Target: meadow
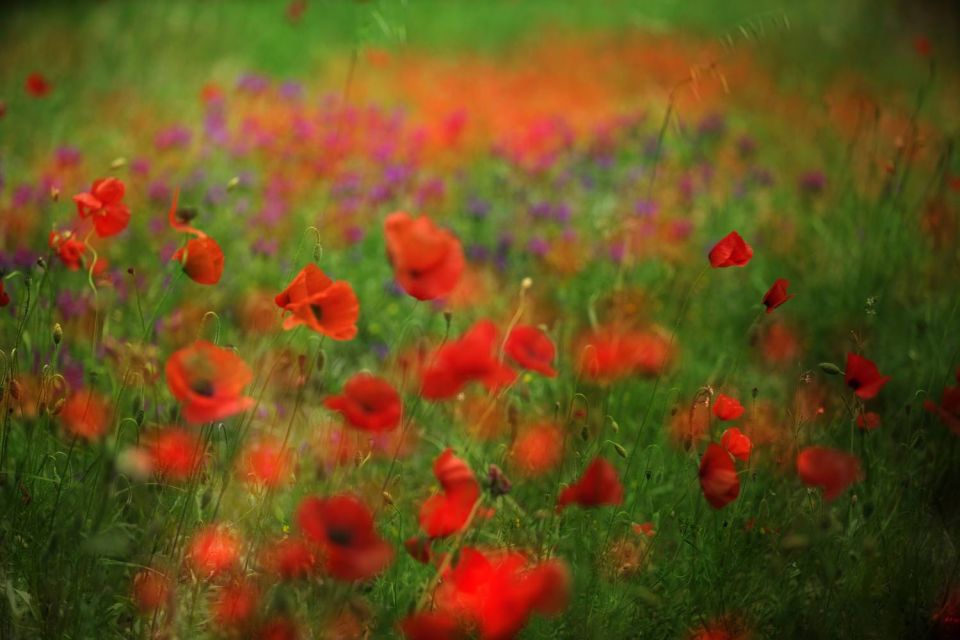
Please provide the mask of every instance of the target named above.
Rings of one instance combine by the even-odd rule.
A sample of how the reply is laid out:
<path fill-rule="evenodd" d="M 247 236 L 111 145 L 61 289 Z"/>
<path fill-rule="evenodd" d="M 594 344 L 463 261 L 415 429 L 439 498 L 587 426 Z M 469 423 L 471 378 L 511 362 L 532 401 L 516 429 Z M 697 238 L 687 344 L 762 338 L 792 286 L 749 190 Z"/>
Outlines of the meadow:
<path fill-rule="evenodd" d="M 108 0 L 85 3 L 12 3 L 0 14 L 0 638 L 339 639 L 677 638 L 703 640 L 778 638 L 960 638 L 960 258 L 959 59 L 950 6 L 851 1 L 683 3 L 413 0 L 154 3 Z"/>

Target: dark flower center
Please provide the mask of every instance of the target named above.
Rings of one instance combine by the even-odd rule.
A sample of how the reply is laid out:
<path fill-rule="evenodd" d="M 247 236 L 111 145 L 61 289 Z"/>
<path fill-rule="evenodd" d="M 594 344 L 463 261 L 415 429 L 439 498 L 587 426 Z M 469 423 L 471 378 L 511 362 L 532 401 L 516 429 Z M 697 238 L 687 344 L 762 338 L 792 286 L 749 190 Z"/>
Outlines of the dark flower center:
<path fill-rule="evenodd" d="M 309 306 L 315 318 L 318 322 L 322 321 L 323 315 L 323 309 L 321 305 L 314 304 Z"/>
<path fill-rule="evenodd" d="M 201 379 L 200 380 L 196 380 L 191 383 L 190 387 L 193 392 L 201 396 L 209 398 L 214 396 L 214 385 L 209 379 Z"/>
<path fill-rule="evenodd" d="M 862 383 L 859 379 L 853 378 L 848 382 L 848 386 L 854 390 L 855 390 L 859 389 L 862 385 Z"/>
<path fill-rule="evenodd" d="M 351 531 L 347 529 L 335 527 L 331 527 L 327 529 L 327 537 L 330 542 L 338 546 L 346 547 L 350 545 L 352 541 L 353 535 Z"/>

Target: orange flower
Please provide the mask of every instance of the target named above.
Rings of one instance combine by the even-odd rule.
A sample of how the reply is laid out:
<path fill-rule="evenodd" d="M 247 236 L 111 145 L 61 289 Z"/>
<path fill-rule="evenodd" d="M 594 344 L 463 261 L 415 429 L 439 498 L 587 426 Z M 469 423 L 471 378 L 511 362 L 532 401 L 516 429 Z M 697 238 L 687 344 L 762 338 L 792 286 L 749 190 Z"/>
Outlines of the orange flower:
<path fill-rule="evenodd" d="M 397 212 L 388 216 L 385 222 L 385 229 L 388 258 L 393 266 L 396 280 L 407 293 L 418 300 L 430 300 L 446 296 L 456 287 L 464 270 L 465 262 L 462 247 L 458 238 L 450 232 L 439 228 L 428 218 L 424 216 L 413 218 L 404 212 Z"/>
<path fill-rule="evenodd" d="M 72 435 L 90 441 L 96 440 L 105 434 L 110 425 L 110 412 L 107 400 L 98 394 L 90 390 L 80 390 L 70 395 L 66 401 L 58 416 L 66 431 Z"/>
<path fill-rule="evenodd" d="M 95 232 L 100 237 L 108 237 L 118 234 L 128 226 L 131 215 L 129 208 L 122 202 L 125 192 L 125 185 L 119 179 L 112 177 L 95 180 L 90 191 L 77 194 L 72 197 L 77 206 L 78 214 L 82 220 L 92 216 Z"/>
<path fill-rule="evenodd" d="M 222 525 L 209 525 L 198 532 L 191 541 L 188 552 L 189 560 L 195 571 L 206 576 L 223 573 L 231 569 L 238 562 L 240 555 L 241 541 L 237 535 Z"/>
<path fill-rule="evenodd" d="M 269 436 L 249 446 L 243 456 L 241 467 L 241 475 L 244 480 L 273 488 L 280 486 L 289 480 L 292 464 L 292 456 L 290 451 L 284 448 L 282 442 Z"/>
<path fill-rule="evenodd" d="M 242 396 L 243 389 L 251 382 L 253 375 L 249 367 L 232 351 L 204 341 L 198 341 L 192 345 L 173 353 L 166 364 L 166 375 L 168 386 L 175 397 L 184 404 L 183 415 L 188 422 L 200 423 L 223 419 L 241 412 L 253 406 L 253 398 Z"/>
<path fill-rule="evenodd" d="M 350 340 L 357 334 L 356 322 L 359 315 L 359 304 L 353 288 L 343 280 L 335 282 L 325 275 L 321 269 L 313 264 L 308 264 L 275 299 L 276 304 L 290 314 L 285 318 L 283 326 L 286 331 L 302 324 L 317 332 L 336 340 Z"/>

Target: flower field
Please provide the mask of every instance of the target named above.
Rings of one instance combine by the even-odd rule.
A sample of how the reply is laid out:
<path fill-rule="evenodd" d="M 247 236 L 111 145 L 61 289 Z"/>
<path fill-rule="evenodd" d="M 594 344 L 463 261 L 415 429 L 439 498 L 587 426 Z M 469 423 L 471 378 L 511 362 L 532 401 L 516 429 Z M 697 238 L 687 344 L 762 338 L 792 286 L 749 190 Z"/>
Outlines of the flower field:
<path fill-rule="evenodd" d="M 805 8 L 735 0 L 723 9 L 667 3 L 431 2 L 424 0 L 146 3 L 108 1 L 2 8 L 0 64 L 0 638 L 258 639 L 676 638 L 706 640 L 777 638 L 960 638 L 960 244 L 960 73 L 949 5 L 912 13 L 895 2 L 811 2 Z"/>

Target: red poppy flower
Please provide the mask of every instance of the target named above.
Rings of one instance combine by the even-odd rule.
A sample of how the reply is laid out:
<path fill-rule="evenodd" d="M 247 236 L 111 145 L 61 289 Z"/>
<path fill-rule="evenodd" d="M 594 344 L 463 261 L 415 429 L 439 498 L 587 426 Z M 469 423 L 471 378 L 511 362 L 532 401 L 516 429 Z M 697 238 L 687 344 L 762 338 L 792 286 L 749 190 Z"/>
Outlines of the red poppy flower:
<path fill-rule="evenodd" d="M 885 384 L 891 380 L 891 376 L 882 376 L 874 362 L 855 354 L 848 354 L 847 358 L 845 379 L 848 386 L 853 389 L 856 395 L 864 400 L 868 400 L 876 396 Z"/>
<path fill-rule="evenodd" d="M 82 389 L 71 394 L 66 400 L 58 416 L 61 423 L 66 431 L 73 436 L 89 441 L 97 440 L 105 434 L 109 428 L 111 420 L 108 400 L 89 389 Z"/>
<path fill-rule="evenodd" d="M 422 564 L 428 564 L 432 558 L 431 547 L 431 538 L 419 535 L 413 536 L 404 541 L 404 547 L 411 557 Z"/>
<path fill-rule="evenodd" d="M 915 52 L 921 57 L 929 57 L 932 50 L 932 47 L 929 38 L 923 35 L 915 37 L 913 44 Z"/>
<path fill-rule="evenodd" d="M 700 484 L 704 495 L 710 505 L 716 509 L 721 509 L 738 497 L 740 489 L 740 483 L 732 457 L 722 446 L 711 442 L 703 455 L 699 469 Z"/>
<path fill-rule="evenodd" d="M 200 440 L 185 430 L 174 427 L 168 427 L 157 433 L 147 448 L 149 454 L 152 468 L 158 475 L 173 481 L 184 481 L 200 468 L 204 459 L 204 447 Z"/>
<path fill-rule="evenodd" d="M 881 423 L 881 418 L 879 414 L 871 411 L 872 412 L 864 412 L 857 415 L 856 420 L 857 426 L 862 430 L 872 430 L 878 428 Z"/>
<path fill-rule="evenodd" d="M 9 294 L 5 291 L 4 282 L 1 278 L 0 280 L 0 308 L 8 306 L 10 302 Z"/>
<path fill-rule="evenodd" d="M 945 387 L 942 392 L 941 401 L 939 405 L 928 399 L 924 403 L 924 409 L 938 416 L 945 426 L 946 426 L 956 435 L 960 435 L 960 385 L 951 387 Z M 960 369 L 958 369 L 957 378 L 960 383 Z"/>
<path fill-rule="evenodd" d="M 648 537 L 655 537 L 656 531 L 653 522 L 646 522 L 644 523 L 634 524 L 632 527 L 633 531 L 638 535 Z"/>
<path fill-rule="evenodd" d="M 358 373 L 351 377 L 344 386 L 342 395 L 328 397 L 324 402 L 326 407 L 340 413 L 350 425 L 364 431 L 373 432 L 391 431 L 399 425 L 402 413 L 402 405 L 400 396 L 390 383 L 383 379 L 368 373 Z"/>
<path fill-rule="evenodd" d="M 855 456 L 844 452 L 824 447 L 815 446 L 802 449 L 797 458 L 797 470 L 801 479 L 807 486 L 824 488 L 823 498 L 828 501 L 835 499 L 851 485 L 859 479 L 861 475 L 859 459 Z"/>
<path fill-rule="evenodd" d="M 456 395 L 467 384 L 473 381 L 481 381 L 490 391 L 511 383 L 516 379 L 516 373 L 497 359 L 496 354 L 497 330 L 490 320 L 479 320 L 460 339 L 448 342 L 437 351 L 424 371 L 421 386 L 421 392 L 424 398 L 432 400 L 449 398 Z"/>
<path fill-rule="evenodd" d="M 344 281 L 335 282 L 325 275 L 321 269 L 313 264 L 308 264 L 294 279 L 285 290 L 275 297 L 276 304 L 290 314 L 284 321 L 283 329 L 288 330 L 302 324 L 317 332 L 336 340 L 350 340 L 357 334 L 356 322 L 359 315 L 359 303 L 352 287 Z"/>
<path fill-rule="evenodd" d="M 557 511 L 561 510 L 570 504 L 577 504 L 583 507 L 593 507 L 605 505 L 618 505 L 622 503 L 624 490 L 613 465 L 603 458 L 598 456 L 590 464 L 576 483 L 565 488 L 561 493 L 558 500 Z"/>
<path fill-rule="evenodd" d="M 220 281 L 224 268 L 224 255 L 220 246 L 214 239 L 206 236 L 190 239 L 185 246 L 177 250 L 171 258 L 180 263 L 186 275 L 199 284 L 208 285 L 214 285 Z"/>
<path fill-rule="evenodd" d="M 744 412 L 744 408 L 738 400 L 732 397 L 720 393 L 717 398 L 713 406 L 713 413 L 719 420 L 726 421 L 736 420 L 742 416 Z"/>
<path fill-rule="evenodd" d="M 223 573 L 231 569 L 237 562 L 240 555 L 241 541 L 237 535 L 222 525 L 209 525 L 196 533 L 190 543 L 188 550 L 188 558 L 193 569 L 204 576 L 210 576 Z"/>
<path fill-rule="evenodd" d="M 276 617 L 264 623 L 260 628 L 255 636 L 255 640 L 297 640 L 301 637 L 298 627 L 293 621 L 280 617 Z"/>
<path fill-rule="evenodd" d="M 139 571 L 134 577 L 132 599 L 141 613 L 150 613 L 163 607 L 171 601 L 173 593 L 172 581 L 161 572 L 151 568 L 146 568 Z"/>
<path fill-rule="evenodd" d="M 465 262 L 461 244 L 455 235 L 438 227 L 428 218 L 424 216 L 413 218 L 404 212 L 396 212 L 387 217 L 385 223 L 386 244 L 388 257 L 393 267 L 396 280 L 407 293 L 418 300 L 431 300 L 445 296 L 456 287 L 464 270 Z"/>
<path fill-rule="evenodd" d="M 532 564 L 525 554 L 514 551 L 484 552 L 469 547 L 461 549 L 456 565 L 449 569 L 433 595 L 437 613 L 458 620 L 464 630 L 477 629 L 480 640 L 505 640 L 516 636 L 533 613 L 556 615 L 562 612 L 569 603 L 571 581 L 567 567 L 557 560 L 548 560 L 539 564 Z M 428 625 L 419 624 L 411 630 L 452 631 L 442 618 L 434 618 Z M 429 635 L 420 635 L 416 638 L 436 637 Z"/>
<path fill-rule="evenodd" d="M 218 589 L 211 607 L 214 621 L 222 628 L 235 628 L 243 626 L 250 622 L 254 615 L 260 599 L 260 594 L 255 584 L 246 580 L 235 580 Z"/>
<path fill-rule="evenodd" d="M 434 474 L 441 486 L 443 493 L 428 498 L 421 507 L 419 514 L 419 523 L 424 532 L 432 538 L 448 536 L 460 530 L 465 526 L 480 495 L 480 487 L 472 471 L 464 461 L 453 454 L 452 450 L 448 448 L 435 459 L 433 467 Z"/>
<path fill-rule="evenodd" d="M 280 440 L 272 437 L 264 437 L 248 446 L 241 459 L 241 476 L 246 481 L 272 488 L 280 487 L 290 480 L 291 470 L 293 465 L 292 454 L 290 450 L 284 447 Z"/>
<path fill-rule="evenodd" d="M 78 270 L 82 266 L 82 262 L 85 246 L 83 242 L 77 239 L 71 231 L 59 232 L 55 231 L 51 231 L 48 238 L 48 246 L 56 251 L 58 256 L 67 268 L 71 270 Z"/>
<path fill-rule="evenodd" d="M 131 215 L 129 208 L 123 202 L 125 187 L 122 181 L 113 177 L 95 180 L 90 191 L 77 194 L 73 196 L 80 218 L 85 219 L 92 217 L 95 231 L 99 237 L 108 237 L 118 234 L 128 226 Z"/>
<path fill-rule="evenodd" d="M 457 618 L 450 614 L 441 612 L 428 612 L 414 614 L 401 621 L 400 626 L 403 636 L 409 640 L 456 640 L 465 636 Z"/>
<path fill-rule="evenodd" d="M 339 495 L 328 498 L 307 497 L 300 504 L 297 515 L 299 525 L 309 539 L 320 547 L 326 571 L 336 580 L 355 581 L 369 579 L 380 573 L 392 561 L 393 551 L 389 544 L 381 539 L 376 533 L 372 512 L 358 499 L 350 495 Z"/>
<path fill-rule="evenodd" d="M 542 423 L 530 427 L 522 431 L 515 440 L 511 449 L 511 459 L 521 474 L 530 477 L 540 476 L 556 467 L 562 458 L 564 435 L 560 427 L 550 423 Z"/>
<path fill-rule="evenodd" d="M 33 97 L 40 98 L 47 96 L 52 91 L 52 84 L 47 80 L 45 76 L 37 72 L 33 72 L 26 77 L 25 84 L 25 89 L 28 94 Z"/>
<path fill-rule="evenodd" d="M 722 268 L 734 266 L 742 267 L 746 265 L 752 257 L 753 253 L 752 249 L 736 231 L 732 231 L 717 243 L 711 250 L 709 254 L 709 258 L 711 265 L 715 268 Z"/>
<path fill-rule="evenodd" d="M 183 416 L 190 423 L 202 423 L 223 419 L 249 409 L 254 403 L 254 399 L 242 395 L 243 390 L 253 378 L 252 370 L 232 351 L 201 340 L 192 345 L 179 350 L 170 356 L 166 364 L 166 377 L 168 386 L 176 399 L 183 403 Z"/>
<path fill-rule="evenodd" d="M 536 327 L 525 325 L 517 325 L 511 330 L 505 345 L 505 352 L 522 368 L 540 373 L 548 377 L 556 377 L 556 371 L 551 365 L 556 353 L 555 346 L 547 335 Z"/>
<path fill-rule="evenodd" d="M 624 331 L 611 327 L 606 327 L 582 336 L 576 345 L 576 351 L 579 355 L 578 367 L 580 374 L 601 384 L 608 384 L 632 375 L 657 375 L 669 364 L 673 357 L 673 348 L 668 338 L 655 331 Z"/>
<path fill-rule="evenodd" d="M 743 461 L 747 461 L 750 456 L 752 448 L 752 443 L 749 437 L 744 434 L 735 426 L 724 431 L 719 442 L 723 448 L 733 456 Z"/>
<path fill-rule="evenodd" d="M 306 577 L 314 571 L 317 563 L 316 557 L 310 545 L 305 541 L 298 538 L 287 538 L 266 544 L 261 563 L 265 569 L 284 580 L 294 580 Z"/>
<path fill-rule="evenodd" d="M 782 278 L 778 278 L 764 296 L 762 301 L 766 308 L 766 313 L 770 313 L 775 309 L 783 304 L 795 296 L 787 294 L 787 289 L 789 285 L 789 281 Z"/>

